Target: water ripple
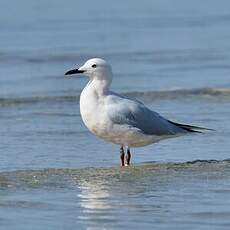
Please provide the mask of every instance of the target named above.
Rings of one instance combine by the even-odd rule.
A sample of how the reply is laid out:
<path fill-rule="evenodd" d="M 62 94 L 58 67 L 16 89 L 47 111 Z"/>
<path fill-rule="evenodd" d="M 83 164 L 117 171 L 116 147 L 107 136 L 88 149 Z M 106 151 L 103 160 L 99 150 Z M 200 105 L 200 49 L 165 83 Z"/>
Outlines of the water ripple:
<path fill-rule="evenodd" d="M 221 96 L 230 96 L 230 88 L 198 88 L 194 89 L 174 89 L 170 90 L 150 91 L 142 91 L 124 92 L 123 95 L 129 97 L 133 97 L 141 99 L 144 101 L 150 102 L 155 100 L 170 99 L 178 99 L 191 96 L 204 97 L 209 96 L 209 98 L 213 97 L 213 98 Z M 72 102 L 79 101 L 80 95 L 65 95 L 51 96 L 47 95 L 47 96 L 22 97 L 4 97 L 0 98 L 0 106 L 12 106 L 22 104 L 31 104 L 40 103 L 45 102 L 43 103 L 56 102 Z"/>

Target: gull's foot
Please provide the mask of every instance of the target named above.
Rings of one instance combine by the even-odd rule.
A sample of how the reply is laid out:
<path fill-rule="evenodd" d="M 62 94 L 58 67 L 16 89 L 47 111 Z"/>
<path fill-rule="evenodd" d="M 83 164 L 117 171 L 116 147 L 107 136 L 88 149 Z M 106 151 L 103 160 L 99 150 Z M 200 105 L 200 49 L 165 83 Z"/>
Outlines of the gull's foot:
<path fill-rule="evenodd" d="M 123 146 L 121 146 L 120 149 L 120 154 L 121 166 L 125 166 L 125 152 Z"/>

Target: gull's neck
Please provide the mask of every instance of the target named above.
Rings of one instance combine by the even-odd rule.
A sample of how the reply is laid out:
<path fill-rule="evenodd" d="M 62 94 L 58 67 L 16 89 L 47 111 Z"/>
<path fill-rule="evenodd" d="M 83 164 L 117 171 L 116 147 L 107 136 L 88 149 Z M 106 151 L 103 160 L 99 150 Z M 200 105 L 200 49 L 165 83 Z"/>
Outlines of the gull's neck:
<path fill-rule="evenodd" d="M 90 80 L 85 88 L 85 90 L 89 90 L 95 94 L 99 97 L 103 96 L 108 94 L 110 85 L 111 85 L 112 79 L 112 74 L 110 75 L 102 76 L 104 75 L 95 76 L 91 79 Z"/>

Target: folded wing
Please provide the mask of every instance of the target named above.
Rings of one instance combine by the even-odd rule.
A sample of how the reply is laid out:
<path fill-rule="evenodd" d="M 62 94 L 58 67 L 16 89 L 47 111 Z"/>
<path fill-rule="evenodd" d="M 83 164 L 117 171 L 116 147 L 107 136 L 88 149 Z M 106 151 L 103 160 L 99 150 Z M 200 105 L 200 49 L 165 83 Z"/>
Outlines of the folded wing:
<path fill-rule="evenodd" d="M 112 104 L 110 101 L 108 108 L 109 119 L 115 124 L 120 125 L 127 125 L 127 126 L 139 129 L 141 132 L 147 135 L 171 135 L 188 132 L 187 130 L 174 124 L 161 116 L 157 113 L 149 109 L 143 104 L 133 100 L 126 98 L 114 98 Z"/>

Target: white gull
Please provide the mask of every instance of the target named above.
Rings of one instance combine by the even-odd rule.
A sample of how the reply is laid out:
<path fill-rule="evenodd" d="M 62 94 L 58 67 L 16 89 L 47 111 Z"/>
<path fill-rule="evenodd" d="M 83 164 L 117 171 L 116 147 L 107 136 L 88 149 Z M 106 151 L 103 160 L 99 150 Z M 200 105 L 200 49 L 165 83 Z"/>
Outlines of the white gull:
<path fill-rule="evenodd" d="M 204 128 L 182 124 L 176 123 L 166 119 L 148 108 L 142 103 L 136 100 L 118 94 L 109 90 L 113 76 L 111 66 L 104 60 L 100 58 L 94 58 L 89 60 L 82 66 L 80 68 L 71 70 L 65 73 L 65 75 L 82 74 L 89 77 L 89 82 L 83 90 L 80 97 L 80 112 L 84 123 L 90 131 L 99 137 L 107 141 L 120 145 L 120 157 L 122 166 L 130 164 L 131 155 L 130 150 L 131 147 L 139 147 L 151 144 L 167 138 L 170 138 L 193 132 L 199 132 L 195 129 L 204 129 Z M 125 156 L 125 148 L 127 148 L 126 158 Z"/>

